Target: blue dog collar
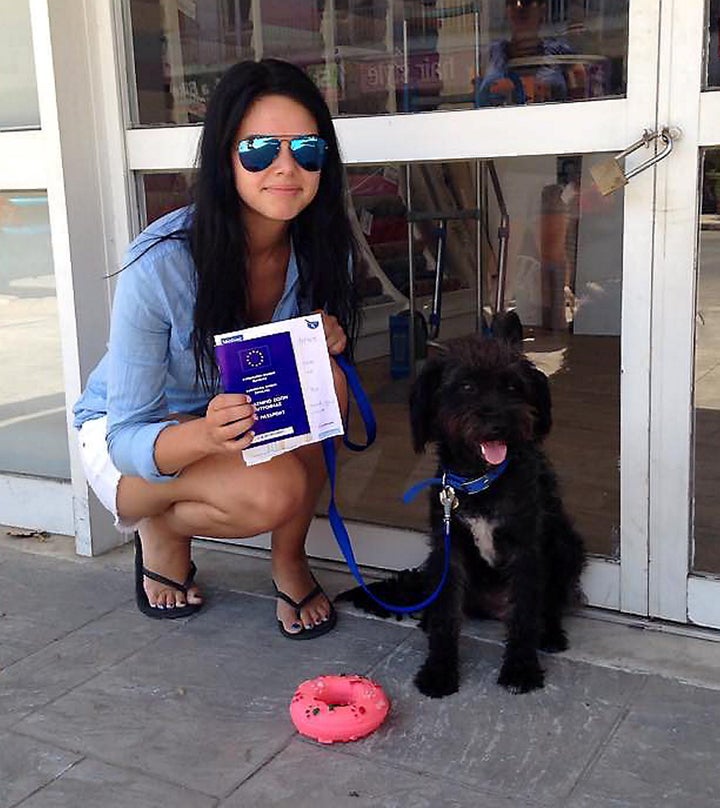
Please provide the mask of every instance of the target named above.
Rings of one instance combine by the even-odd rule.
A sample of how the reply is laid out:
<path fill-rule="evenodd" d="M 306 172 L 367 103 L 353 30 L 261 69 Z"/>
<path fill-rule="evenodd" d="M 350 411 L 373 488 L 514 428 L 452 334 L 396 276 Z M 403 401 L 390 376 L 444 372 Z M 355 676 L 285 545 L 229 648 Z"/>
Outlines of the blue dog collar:
<path fill-rule="evenodd" d="M 472 495 L 488 489 L 504 472 L 508 465 L 507 457 L 502 463 L 494 467 L 486 474 L 476 478 L 465 478 L 450 471 L 444 471 L 442 477 L 429 478 L 416 484 L 406 491 L 402 498 L 404 503 L 411 503 L 422 489 L 434 485 L 449 486 L 456 491 L 460 491 Z"/>

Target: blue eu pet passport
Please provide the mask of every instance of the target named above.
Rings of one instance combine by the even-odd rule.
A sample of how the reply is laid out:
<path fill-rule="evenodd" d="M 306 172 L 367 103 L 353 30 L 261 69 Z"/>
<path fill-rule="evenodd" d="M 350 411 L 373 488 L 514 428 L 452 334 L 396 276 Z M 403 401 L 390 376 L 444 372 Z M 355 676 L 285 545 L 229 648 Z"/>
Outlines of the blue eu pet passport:
<path fill-rule="evenodd" d="M 306 434 L 310 432 L 306 408 L 290 333 L 286 330 L 254 338 L 229 337 L 227 341 L 215 346 L 215 350 L 224 391 L 230 393 L 243 393 L 250 396 L 255 406 L 258 418 L 253 429 L 255 433 L 254 446 L 280 439 Z"/>

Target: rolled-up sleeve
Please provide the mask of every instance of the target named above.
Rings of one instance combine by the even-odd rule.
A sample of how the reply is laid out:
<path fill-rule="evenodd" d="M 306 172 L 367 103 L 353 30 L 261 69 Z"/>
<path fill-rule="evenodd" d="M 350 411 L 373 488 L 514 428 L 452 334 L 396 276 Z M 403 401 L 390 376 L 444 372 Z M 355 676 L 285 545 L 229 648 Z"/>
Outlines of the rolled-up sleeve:
<path fill-rule="evenodd" d="M 155 441 L 162 430 L 178 422 L 167 420 L 169 414 L 165 391 L 167 382 L 171 317 L 161 284 L 157 280 L 163 261 L 171 260 L 172 250 L 163 245 L 151 250 L 152 262 L 145 255 L 120 273 L 114 296 L 108 351 L 107 409 L 108 415 L 107 445 L 111 459 L 121 473 L 159 482 L 172 479 L 177 475 L 164 475 L 158 470 L 154 455 Z"/>

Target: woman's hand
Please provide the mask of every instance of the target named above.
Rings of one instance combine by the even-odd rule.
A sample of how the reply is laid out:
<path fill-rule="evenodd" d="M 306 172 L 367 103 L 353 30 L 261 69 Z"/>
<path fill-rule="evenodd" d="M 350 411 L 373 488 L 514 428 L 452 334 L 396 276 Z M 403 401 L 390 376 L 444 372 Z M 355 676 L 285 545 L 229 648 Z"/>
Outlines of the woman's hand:
<path fill-rule="evenodd" d="M 257 418 L 254 406 L 247 395 L 237 394 L 220 394 L 216 396 L 209 402 L 204 420 L 206 431 L 206 436 L 209 446 L 209 453 L 236 453 L 248 447 L 252 441 L 254 434 L 251 430 Z"/>
<path fill-rule="evenodd" d="M 328 351 L 330 355 L 336 355 L 340 354 L 344 351 L 347 344 L 347 337 L 343 329 L 335 316 L 330 315 L 323 311 L 317 311 L 321 314 L 325 334 Z"/>

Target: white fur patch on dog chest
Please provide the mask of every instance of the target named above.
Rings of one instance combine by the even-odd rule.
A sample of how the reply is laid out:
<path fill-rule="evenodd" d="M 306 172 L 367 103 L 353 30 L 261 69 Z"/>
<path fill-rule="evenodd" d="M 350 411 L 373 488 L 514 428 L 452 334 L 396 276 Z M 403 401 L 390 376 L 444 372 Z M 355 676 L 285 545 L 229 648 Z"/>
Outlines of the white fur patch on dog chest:
<path fill-rule="evenodd" d="M 482 557 L 491 567 L 495 565 L 496 561 L 496 553 L 493 536 L 498 523 L 488 520 L 483 517 L 474 517 L 474 518 L 463 516 L 463 520 L 470 530 L 473 536 L 474 541 Z"/>

